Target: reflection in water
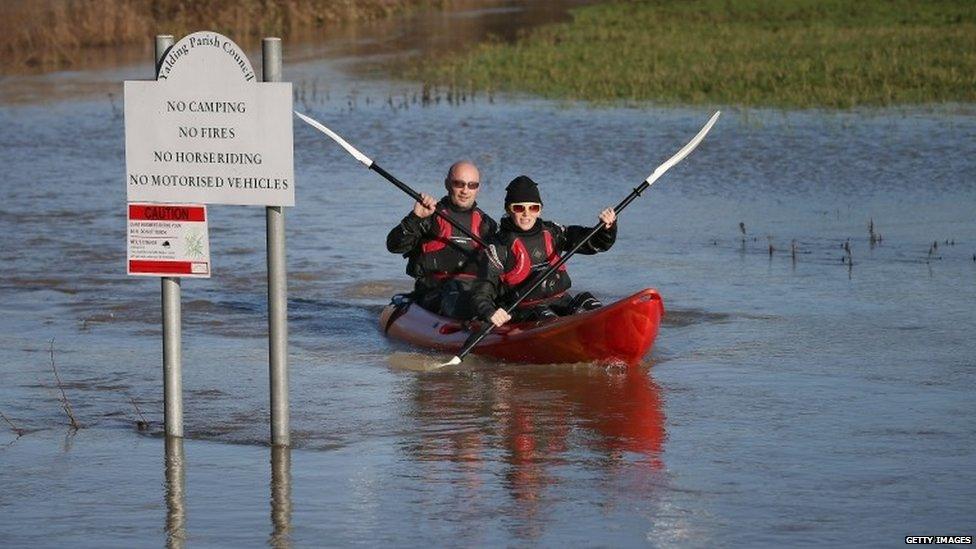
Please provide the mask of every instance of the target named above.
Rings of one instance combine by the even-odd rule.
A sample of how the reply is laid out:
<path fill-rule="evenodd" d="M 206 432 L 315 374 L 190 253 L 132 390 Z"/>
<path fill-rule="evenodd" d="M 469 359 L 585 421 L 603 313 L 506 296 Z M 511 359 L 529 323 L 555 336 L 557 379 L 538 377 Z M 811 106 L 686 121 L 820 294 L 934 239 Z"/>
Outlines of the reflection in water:
<path fill-rule="evenodd" d="M 183 438 L 167 436 L 165 440 L 165 496 L 167 508 L 166 528 L 167 548 L 183 548 L 186 537 L 185 490 L 185 468 Z"/>
<path fill-rule="evenodd" d="M 452 461 L 460 467 L 468 497 L 474 498 L 482 486 L 481 473 L 501 450 L 506 467 L 503 484 L 518 509 L 519 524 L 516 533 L 521 538 L 537 538 L 545 526 L 544 514 L 549 508 L 546 491 L 564 481 L 556 466 L 581 459 L 598 468 L 607 479 L 625 467 L 634 466 L 647 472 L 660 472 L 663 467 L 661 454 L 666 434 L 663 407 L 659 389 L 643 369 L 612 370 L 590 367 L 500 367 L 470 375 L 440 374 L 418 378 L 412 388 L 412 416 L 419 421 L 422 439 L 408 450 L 413 458 L 422 461 Z"/>
<path fill-rule="evenodd" d="M 291 448 L 283 446 L 271 446 L 271 516 L 273 528 L 269 543 L 273 547 L 291 547 L 291 539 L 290 535 L 292 508 L 291 483 Z"/>
<path fill-rule="evenodd" d="M 76 429 L 69 429 L 65 436 L 63 440 L 62 447 L 62 452 L 67 453 L 71 451 L 74 443 L 74 437 L 77 431 Z"/>

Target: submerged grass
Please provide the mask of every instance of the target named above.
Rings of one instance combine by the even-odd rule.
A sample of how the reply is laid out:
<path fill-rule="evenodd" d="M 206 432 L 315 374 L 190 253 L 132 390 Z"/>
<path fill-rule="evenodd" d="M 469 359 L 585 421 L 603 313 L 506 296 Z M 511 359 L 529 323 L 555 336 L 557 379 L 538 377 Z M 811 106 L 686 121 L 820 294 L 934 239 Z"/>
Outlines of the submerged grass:
<path fill-rule="evenodd" d="M 0 68 L 5 72 L 58 69 L 77 65 L 84 56 L 97 55 L 96 49 L 143 42 L 148 44 L 156 33 L 170 33 L 178 38 L 197 30 L 211 30 L 227 34 L 236 40 L 263 35 L 288 36 L 308 29 L 325 27 L 336 22 L 375 19 L 423 6 L 442 6 L 450 0 L 193 0 L 163 0 L 143 1 L 121 0 L 22 0 L 6 3 L 0 22 Z"/>
<path fill-rule="evenodd" d="M 69 424 L 74 431 L 77 431 L 81 426 L 73 412 L 73 408 L 65 392 L 63 383 L 60 377 L 55 363 L 54 352 L 54 339 L 52 338 L 50 342 L 50 362 L 60 394 L 60 401 L 62 408 L 69 420 Z"/>
<path fill-rule="evenodd" d="M 969 0 L 691 0 L 683 1 L 653 0 L 590 6 L 573 10 L 573 22 L 537 28 L 511 44 L 491 41 L 466 52 L 418 61 L 401 70 L 403 75 L 430 83 L 472 90 L 529 92 L 551 98 L 597 101 L 650 101 L 668 104 L 724 104 L 754 106 L 851 108 L 857 106 L 976 101 L 976 2 Z"/>

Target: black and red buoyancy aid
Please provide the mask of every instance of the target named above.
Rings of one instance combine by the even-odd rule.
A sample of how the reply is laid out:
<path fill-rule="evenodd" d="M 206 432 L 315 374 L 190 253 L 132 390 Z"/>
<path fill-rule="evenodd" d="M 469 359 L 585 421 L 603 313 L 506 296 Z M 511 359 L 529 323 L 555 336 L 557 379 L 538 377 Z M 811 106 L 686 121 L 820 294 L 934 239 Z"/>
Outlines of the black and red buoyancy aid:
<path fill-rule="evenodd" d="M 421 268 L 424 276 L 440 280 L 455 278 L 474 278 L 477 273 L 477 257 L 481 247 L 479 243 L 457 230 L 445 220 L 436 216 L 437 236 L 422 243 L 418 255 L 414 259 Z M 483 239 L 482 226 L 486 216 L 476 207 L 463 211 L 459 211 L 445 207 L 440 208 L 441 212 L 462 226 L 469 227 L 472 233 Z"/>
<path fill-rule="evenodd" d="M 524 233 L 509 233 L 506 241 L 509 257 L 506 263 L 507 270 L 500 275 L 499 280 L 510 291 L 518 290 L 522 284 L 531 284 L 534 275 L 541 273 L 558 262 L 560 257 L 552 230 L 540 221 L 540 230 Z M 518 307 L 530 307 L 559 297 L 571 287 L 571 280 L 564 264 L 525 299 L 520 303 Z"/>

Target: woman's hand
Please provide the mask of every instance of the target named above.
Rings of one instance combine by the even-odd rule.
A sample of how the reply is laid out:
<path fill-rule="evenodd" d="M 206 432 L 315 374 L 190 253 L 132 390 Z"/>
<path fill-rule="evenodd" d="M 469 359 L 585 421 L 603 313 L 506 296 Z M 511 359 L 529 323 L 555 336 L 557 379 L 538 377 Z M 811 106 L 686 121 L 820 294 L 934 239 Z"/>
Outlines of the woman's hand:
<path fill-rule="evenodd" d="M 489 320 L 493 323 L 496 328 L 500 327 L 506 323 L 511 320 L 511 316 L 502 308 L 498 308 L 491 316 Z"/>
<path fill-rule="evenodd" d="M 604 228 L 608 229 L 615 223 L 616 219 L 616 214 L 613 208 L 608 208 L 599 213 L 599 218 L 604 224 Z"/>

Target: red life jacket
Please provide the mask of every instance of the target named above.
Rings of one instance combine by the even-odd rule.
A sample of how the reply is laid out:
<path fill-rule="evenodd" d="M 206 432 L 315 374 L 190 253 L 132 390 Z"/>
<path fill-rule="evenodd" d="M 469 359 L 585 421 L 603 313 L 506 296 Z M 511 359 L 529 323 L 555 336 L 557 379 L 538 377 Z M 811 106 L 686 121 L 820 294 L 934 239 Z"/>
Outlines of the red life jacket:
<path fill-rule="evenodd" d="M 512 291 L 518 290 L 520 285 L 531 284 L 533 279 L 532 275 L 540 273 L 559 262 L 560 255 L 555 245 L 554 238 L 550 230 L 544 226 L 537 233 L 529 235 L 510 233 L 508 241 L 508 251 L 510 259 L 506 264 L 512 266 L 509 270 L 500 275 L 500 282 Z M 571 281 L 564 264 L 524 300 L 519 304 L 519 308 L 533 306 L 560 297 L 571 287 Z"/>
<path fill-rule="evenodd" d="M 477 273 L 477 256 L 481 247 L 479 243 L 454 228 L 450 223 L 438 216 L 436 220 L 438 227 L 438 233 L 436 237 L 423 243 L 416 260 L 422 268 L 424 275 L 439 280 L 454 278 L 474 278 Z M 462 213 L 445 208 L 440 211 L 461 225 L 470 227 L 470 232 L 481 238 L 482 213 L 476 207 Z"/>

